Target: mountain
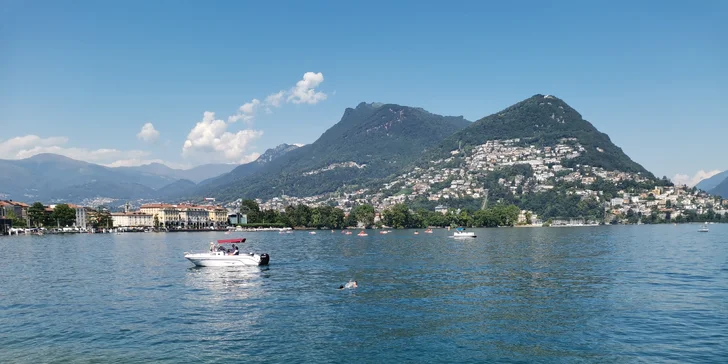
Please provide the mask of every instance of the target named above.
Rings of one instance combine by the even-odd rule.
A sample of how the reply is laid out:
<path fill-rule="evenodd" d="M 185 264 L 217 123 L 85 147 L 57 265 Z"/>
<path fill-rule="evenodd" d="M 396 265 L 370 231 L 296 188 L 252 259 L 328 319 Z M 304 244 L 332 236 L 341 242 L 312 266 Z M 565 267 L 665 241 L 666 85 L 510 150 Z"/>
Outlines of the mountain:
<path fill-rule="evenodd" d="M 133 171 L 149 175 L 166 177 L 173 180 L 179 180 L 183 179 L 198 183 L 227 173 L 238 166 L 234 164 L 207 164 L 194 167 L 190 169 L 175 169 L 159 163 L 153 163 L 145 165 L 130 167 L 118 167 L 112 168 L 121 171 Z"/>
<path fill-rule="evenodd" d="M 726 178 L 719 184 L 708 192 L 713 195 L 721 196 L 722 197 L 728 199 L 728 178 Z"/>
<path fill-rule="evenodd" d="M 75 202 L 77 203 L 86 199 L 98 197 L 105 197 L 124 200 L 151 199 L 157 197 L 155 190 L 143 185 L 137 183 L 121 182 L 95 181 L 79 185 L 75 185 L 53 190 L 45 195 L 41 194 L 42 198 L 39 200 L 48 201 L 56 200 L 66 202 Z"/>
<path fill-rule="evenodd" d="M 709 192 L 715 188 L 727 179 L 728 179 L 728 170 L 717 174 L 711 177 L 704 179 L 694 186 L 699 189 L 704 191 Z"/>
<path fill-rule="evenodd" d="M 257 159 L 253 162 L 259 165 L 264 165 L 267 163 L 271 162 L 276 159 L 287 153 L 300 147 L 301 146 L 295 145 L 284 144 L 279 145 L 275 147 L 267 150 Z"/>
<path fill-rule="evenodd" d="M 198 185 L 193 182 L 185 179 L 181 179 L 163 187 L 156 190 L 155 199 L 164 200 L 186 193 L 193 189 Z"/>
<path fill-rule="evenodd" d="M 295 196 L 306 196 L 335 191 L 344 185 L 366 184 L 400 171 L 430 148 L 434 147 L 449 135 L 470 125 L 463 117 L 443 116 L 430 113 L 423 109 L 393 104 L 361 103 L 355 108 L 347 108 L 340 121 L 325 132 L 313 143 L 291 151 L 244 176 L 226 179 L 224 183 L 209 189 L 198 191 L 198 197 L 211 196 L 224 200 L 240 198 L 267 198 L 283 194 Z"/>
<path fill-rule="evenodd" d="M 163 176 L 144 174 L 132 171 L 114 169 L 53 154 L 40 154 L 29 158 L 20 160 L 0 160 L 0 194 L 19 200 L 48 200 L 62 198 L 69 195 L 95 197 L 97 192 L 103 196 L 114 197 L 107 194 L 114 191 L 121 192 L 125 196 L 129 190 L 143 190 L 135 186 L 142 186 L 152 190 L 171 183 L 174 179 Z M 65 190 L 73 186 L 78 186 L 71 190 Z"/>
<path fill-rule="evenodd" d="M 575 110 L 563 101 L 553 96 L 538 94 L 496 113 L 478 120 L 468 127 L 446 138 L 428 158 L 432 159 L 449 156 L 451 151 L 481 145 L 490 140 L 521 139 L 519 143 L 546 146 L 557 145 L 562 138 L 575 138 L 584 149 L 578 157 L 571 159 L 572 166 L 578 164 L 599 167 L 609 170 L 640 173 L 651 178 L 655 177 L 643 167 L 629 158 L 620 148 L 613 144 L 608 135 L 598 130 Z"/>
<path fill-rule="evenodd" d="M 204 186 L 204 190 L 211 190 L 235 181 L 252 174 L 258 171 L 268 163 L 280 157 L 289 152 L 299 148 L 297 145 L 290 145 L 285 143 L 267 150 L 258 158 L 255 161 L 238 166 L 228 173 L 212 178 L 200 182 L 200 186 Z"/>

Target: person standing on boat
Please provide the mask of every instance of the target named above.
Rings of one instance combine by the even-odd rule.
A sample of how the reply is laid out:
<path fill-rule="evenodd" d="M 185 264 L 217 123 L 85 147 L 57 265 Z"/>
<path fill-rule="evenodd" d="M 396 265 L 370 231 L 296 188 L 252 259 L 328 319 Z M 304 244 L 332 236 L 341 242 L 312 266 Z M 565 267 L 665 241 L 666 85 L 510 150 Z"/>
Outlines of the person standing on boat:
<path fill-rule="evenodd" d="M 234 249 L 234 251 L 233 255 L 239 255 L 239 250 L 237 246 L 233 245 Z"/>

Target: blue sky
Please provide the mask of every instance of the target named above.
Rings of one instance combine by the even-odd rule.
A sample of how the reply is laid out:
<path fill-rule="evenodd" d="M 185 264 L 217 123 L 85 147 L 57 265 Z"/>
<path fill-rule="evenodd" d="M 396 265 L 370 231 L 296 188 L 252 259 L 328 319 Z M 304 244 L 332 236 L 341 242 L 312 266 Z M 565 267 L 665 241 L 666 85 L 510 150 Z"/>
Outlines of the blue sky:
<path fill-rule="evenodd" d="M 570 104 L 638 162 L 656 174 L 690 179 L 699 171 L 727 170 L 728 92 L 728 3 L 721 1 L 628 1 L 480 2 L 360 2 L 231 2 L 127 1 L 121 2 L 0 0 L 0 158 L 15 159 L 47 150 L 106 165 L 129 165 L 161 160 L 175 167 L 214 162 L 241 162 L 280 143 L 309 143 L 339 120 L 345 109 L 366 100 L 419 106 L 437 114 L 460 115 L 474 121 L 538 93 L 556 95 Z"/>

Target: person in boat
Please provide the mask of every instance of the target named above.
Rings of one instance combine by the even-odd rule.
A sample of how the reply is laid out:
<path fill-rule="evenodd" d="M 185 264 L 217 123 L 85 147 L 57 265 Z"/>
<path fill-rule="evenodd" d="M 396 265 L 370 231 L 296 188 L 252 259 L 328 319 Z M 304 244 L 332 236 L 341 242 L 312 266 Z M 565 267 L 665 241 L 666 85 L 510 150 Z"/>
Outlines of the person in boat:
<path fill-rule="evenodd" d="M 233 255 L 239 255 L 239 250 L 237 246 L 233 245 L 234 249 Z"/>

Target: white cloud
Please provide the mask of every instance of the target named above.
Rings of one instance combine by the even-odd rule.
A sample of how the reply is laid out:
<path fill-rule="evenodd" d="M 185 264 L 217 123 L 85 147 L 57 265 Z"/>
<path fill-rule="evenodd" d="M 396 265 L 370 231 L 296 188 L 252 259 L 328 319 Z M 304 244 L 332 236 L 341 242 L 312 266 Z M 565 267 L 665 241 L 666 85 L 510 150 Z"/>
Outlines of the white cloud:
<path fill-rule="evenodd" d="M 145 165 L 153 163 L 168 164 L 160 159 L 150 159 L 132 158 L 128 159 L 118 160 L 111 163 L 103 164 L 104 166 L 111 167 L 128 167 Z"/>
<path fill-rule="evenodd" d="M 315 88 L 319 86 L 324 80 L 323 73 L 306 72 L 304 75 L 302 80 L 298 81 L 295 87 L 290 90 L 287 101 L 297 104 L 305 103 L 310 104 L 315 104 L 321 101 L 326 100 L 327 96 L 324 92 L 316 92 Z"/>
<path fill-rule="evenodd" d="M 68 143 L 68 138 L 64 137 L 56 137 L 42 138 L 36 135 L 26 135 L 28 136 L 15 137 L 0 143 L 0 158 L 5 159 L 18 159 L 17 154 L 18 153 L 24 150 L 31 149 L 37 147 L 45 147 Z"/>
<path fill-rule="evenodd" d="M 708 171 L 700 170 L 692 177 L 688 175 L 684 174 L 679 174 L 673 175 L 672 182 L 678 185 L 683 185 L 683 184 L 687 185 L 691 187 L 694 186 L 703 180 L 711 177 L 722 172 L 719 170 L 714 170 Z"/>
<path fill-rule="evenodd" d="M 143 125 L 140 132 L 136 135 L 138 139 L 147 142 L 153 142 L 157 140 L 160 134 L 154 127 L 152 123 L 148 122 Z"/>
<path fill-rule="evenodd" d="M 318 92 L 314 89 L 319 86 L 324 80 L 323 73 L 306 72 L 302 80 L 298 81 L 296 85 L 288 91 L 281 91 L 268 95 L 263 102 L 255 98 L 249 102 L 240 106 L 237 113 L 228 117 L 228 122 L 233 123 L 241 120 L 248 123 L 252 123 L 256 115 L 257 110 L 261 107 L 264 107 L 264 113 L 269 114 L 273 113 L 272 108 L 279 108 L 285 103 L 291 102 L 297 104 L 305 103 L 310 104 L 315 104 L 326 99 L 327 95 L 322 92 Z"/>
<path fill-rule="evenodd" d="M 148 152 L 137 150 L 130 150 L 126 151 L 107 148 L 92 150 L 86 148 L 68 147 L 63 146 L 70 140 L 66 137 L 52 137 L 44 138 L 34 135 L 26 135 L 28 136 L 15 137 L 0 143 L 0 159 L 25 159 L 39 154 L 50 153 L 62 155 L 73 159 L 105 165 L 112 164 L 119 160 L 138 159 L 142 159 L 150 154 Z"/>
<path fill-rule="evenodd" d="M 245 114 L 253 114 L 255 110 L 255 109 L 260 103 L 261 102 L 257 99 L 253 99 L 250 103 L 246 103 L 239 108 L 240 111 Z"/>
<path fill-rule="evenodd" d="M 215 113 L 207 111 L 203 115 L 203 119 L 195 125 L 188 135 L 183 147 L 182 155 L 185 157 L 204 159 L 209 163 L 218 162 L 221 158 L 228 162 L 243 163 L 251 158 L 251 154 L 244 154 L 252 147 L 251 143 L 263 135 L 262 131 L 251 129 L 246 129 L 238 131 L 234 133 L 227 131 L 228 124 L 219 119 L 215 119 Z"/>
<path fill-rule="evenodd" d="M 228 118 L 228 122 L 235 122 L 239 120 L 242 120 L 246 122 L 250 122 L 254 119 L 256 110 L 260 106 L 261 102 L 257 99 L 254 99 L 250 102 L 246 103 L 239 107 L 239 111 L 237 114 L 233 115 Z"/>
<path fill-rule="evenodd" d="M 276 107 L 280 107 L 284 99 L 285 93 L 284 91 L 280 91 L 278 92 L 270 95 L 266 97 L 265 102 L 265 104 L 271 106 Z"/>

